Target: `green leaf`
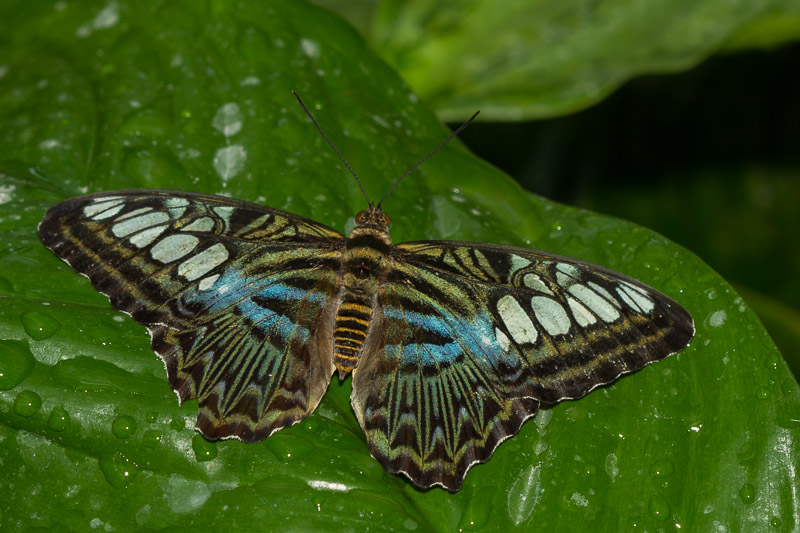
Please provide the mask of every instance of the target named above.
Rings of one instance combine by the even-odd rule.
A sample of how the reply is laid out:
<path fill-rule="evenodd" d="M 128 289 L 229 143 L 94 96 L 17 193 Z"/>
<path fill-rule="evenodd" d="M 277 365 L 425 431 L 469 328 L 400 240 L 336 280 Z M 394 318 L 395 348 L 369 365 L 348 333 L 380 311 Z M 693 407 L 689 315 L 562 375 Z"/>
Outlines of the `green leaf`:
<path fill-rule="evenodd" d="M 596 103 L 632 77 L 647 74 L 672 72 L 688 69 L 720 50 L 772 46 L 800 39 L 800 4 L 793 0 L 768 0 L 760 2 L 745 0 L 613 0 L 593 3 L 582 0 L 497 2 L 493 0 L 456 0 L 432 2 L 428 0 L 386 0 L 378 3 L 317 0 L 356 22 L 378 53 L 396 69 L 443 120 L 460 121 L 480 108 L 484 119 L 511 121 L 557 116 L 581 109 Z"/>
<path fill-rule="evenodd" d="M 446 136 L 448 132 L 348 26 L 326 12 L 300 2 L 244 3 L 182 1 L 156 4 L 130 1 L 101 4 L 18 2 L 0 8 L 0 319 L 0 523 L 11 529 L 186 530 L 190 528 L 249 530 L 438 530 L 521 529 L 618 531 L 623 529 L 708 531 L 716 528 L 793 530 L 800 505 L 796 493 L 798 387 L 756 317 L 729 285 L 693 255 L 644 228 L 528 195 L 509 179 L 453 143 L 408 178 L 384 204 L 394 221 L 393 239 L 455 238 L 526 245 L 594 261 L 642 279 L 679 300 L 696 317 L 697 337 L 685 351 L 581 399 L 543 410 L 485 464 L 471 470 L 460 493 L 417 489 L 402 477 L 388 474 L 372 459 L 349 403 L 350 381 L 335 381 L 313 416 L 257 444 L 206 441 L 192 431 L 197 402 L 178 405 L 143 327 L 111 309 L 106 299 L 39 244 L 35 227 L 48 207 L 60 199 L 90 191 L 137 187 L 166 187 L 225 194 L 289 210 L 343 230 L 365 202 L 357 186 L 293 100 L 290 89 L 300 92 L 374 198 Z"/>

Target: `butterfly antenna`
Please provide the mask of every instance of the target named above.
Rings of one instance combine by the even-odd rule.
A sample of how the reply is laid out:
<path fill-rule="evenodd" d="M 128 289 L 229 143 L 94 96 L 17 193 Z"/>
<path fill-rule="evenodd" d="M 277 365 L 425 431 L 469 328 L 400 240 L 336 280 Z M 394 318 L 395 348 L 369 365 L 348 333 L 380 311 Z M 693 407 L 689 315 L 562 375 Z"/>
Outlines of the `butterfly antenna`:
<path fill-rule="evenodd" d="M 359 178 L 346 160 L 322 129 L 297 93 L 292 89 L 292 93 L 318 130 L 323 137 L 335 152 L 356 180 L 368 204 L 371 206 L 372 204 Z"/>
<path fill-rule="evenodd" d="M 382 203 L 393 191 L 396 187 L 404 178 L 410 174 L 431 157 L 439 151 L 471 123 L 478 115 L 481 111 L 476 111 L 472 116 L 454 131 L 452 132 L 450 136 L 435 149 L 413 166 L 399 178 L 394 183 L 391 187 L 378 203 L 377 206 L 380 207 Z"/>

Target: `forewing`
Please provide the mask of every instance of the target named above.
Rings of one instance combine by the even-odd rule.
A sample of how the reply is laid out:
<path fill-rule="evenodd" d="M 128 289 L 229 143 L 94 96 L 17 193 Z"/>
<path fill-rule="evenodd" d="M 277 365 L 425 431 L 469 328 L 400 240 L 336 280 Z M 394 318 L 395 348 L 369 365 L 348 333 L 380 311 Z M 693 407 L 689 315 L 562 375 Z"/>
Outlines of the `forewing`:
<path fill-rule="evenodd" d="M 164 359 L 170 384 L 181 400 L 199 398 L 198 429 L 209 438 L 238 438 L 249 441 L 261 440 L 278 429 L 298 422 L 314 409 L 327 388 L 333 369 L 325 324 L 333 318 L 328 302 L 335 285 L 342 236 L 328 227 L 298 216 L 246 202 L 216 196 L 157 190 L 108 192 L 69 199 L 52 207 L 38 227 L 42 242 L 77 271 L 87 276 L 97 290 L 109 297 L 114 308 L 127 313 L 151 331 L 153 349 Z"/>
<path fill-rule="evenodd" d="M 450 490 L 458 490 L 470 465 L 488 460 L 498 443 L 516 433 L 524 420 L 534 415 L 540 402 L 549 403 L 582 396 L 593 389 L 684 348 L 695 333 L 691 316 L 675 301 L 636 280 L 590 263 L 527 249 L 473 243 L 425 242 L 400 244 L 395 250 L 392 269 L 379 297 L 383 312 L 378 335 L 365 352 L 354 376 L 353 404 L 375 457 L 392 472 L 404 472 L 419 486 L 441 485 Z"/>

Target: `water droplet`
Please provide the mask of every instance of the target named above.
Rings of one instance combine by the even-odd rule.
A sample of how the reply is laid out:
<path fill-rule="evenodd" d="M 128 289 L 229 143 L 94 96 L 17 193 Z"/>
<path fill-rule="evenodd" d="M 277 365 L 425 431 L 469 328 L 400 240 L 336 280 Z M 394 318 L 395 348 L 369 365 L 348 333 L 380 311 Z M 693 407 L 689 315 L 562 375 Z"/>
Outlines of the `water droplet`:
<path fill-rule="evenodd" d="M 0 276 L 0 294 L 10 295 L 15 292 L 14 288 L 10 280 L 3 276 Z M 2 194 L 0 191 L 0 199 L 2 199 Z M 4 203 L 1 200 L 0 203 Z"/>
<path fill-rule="evenodd" d="M 177 418 L 173 418 L 170 422 L 170 426 L 173 430 L 178 431 L 182 431 L 185 427 L 185 420 L 181 417 L 175 417 Z"/>
<path fill-rule="evenodd" d="M 224 183 L 239 174 L 244 168 L 247 158 L 247 151 L 240 145 L 230 145 L 217 150 L 212 161 L 213 166 Z"/>
<path fill-rule="evenodd" d="M 588 476 L 594 476 L 597 472 L 597 466 L 594 464 L 589 462 L 584 465 L 583 470 L 584 474 Z"/>
<path fill-rule="evenodd" d="M 56 333 L 62 326 L 56 319 L 45 313 L 36 311 L 22 313 L 21 318 L 22 324 L 27 334 L 33 339 L 37 341 L 47 339 Z"/>
<path fill-rule="evenodd" d="M 163 441 L 163 436 L 161 432 L 154 430 L 146 430 L 143 435 L 143 443 L 144 447 L 150 449 L 154 449 L 158 447 Z"/>
<path fill-rule="evenodd" d="M 48 417 L 47 424 L 48 428 L 53 431 L 60 432 L 66 430 L 70 425 L 70 418 L 68 413 L 63 406 L 57 404 L 51 411 Z"/>
<path fill-rule="evenodd" d="M 12 389 L 22 382 L 32 371 L 35 364 L 35 360 L 29 349 L 27 342 L 7 340 L 0 340 L 0 390 L 8 390 Z"/>
<path fill-rule="evenodd" d="M 232 137 L 242 130 L 243 116 L 238 105 L 232 101 L 221 106 L 217 111 L 212 121 L 212 126 L 226 137 Z"/>
<path fill-rule="evenodd" d="M 672 461 L 668 459 L 659 461 L 652 464 L 649 469 L 650 474 L 655 477 L 666 477 L 670 475 L 674 472 L 674 465 Z"/>
<path fill-rule="evenodd" d="M 27 390 L 19 393 L 14 403 L 14 412 L 18 415 L 24 417 L 29 417 L 38 412 L 42 405 L 41 397 L 37 393 Z"/>
<path fill-rule="evenodd" d="M 142 187 L 153 187 L 160 183 L 168 181 L 178 187 L 191 180 L 186 175 L 185 168 L 172 153 L 156 147 L 130 149 L 123 155 L 122 170 L 126 176 Z"/>
<path fill-rule="evenodd" d="M 127 415 L 123 415 L 116 418 L 112 423 L 112 432 L 117 438 L 126 439 L 132 436 L 136 432 L 137 426 L 135 419 L 131 416 Z"/>
<path fill-rule="evenodd" d="M 607 474 L 608 474 L 612 481 L 616 478 L 619 473 L 618 460 L 615 454 L 611 453 L 606 458 L 605 470 Z"/>
<path fill-rule="evenodd" d="M 765 386 L 763 386 L 758 389 L 756 393 L 756 397 L 761 400 L 765 400 L 769 398 L 770 394 L 768 388 Z"/>
<path fill-rule="evenodd" d="M 755 487 L 750 483 L 746 483 L 740 488 L 739 495 L 743 503 L 748 504 L 753 503 L 756 494 Z"/>
<path fill-rule="evenodd" d="M 301 48 L 305 54 L 310 58 L 315 59 L 319 58 L 320 54 L 320 44 L 312 39 L 305 38 L 301 38 L 300 41 Z"/>
<path fill-rule="evenodd" d="M 155 423 L 157 419 L 157 413 L 153 411 L 149 411 L 146 415 L 146 422 L 151 423 Z"/>
<path fill-rule="evenodd" d="M 665 497 L 659 493 L 651 497 L 648 503 L 648 510 L 652 516 L 653 516 L 658 520 L 666 520 L 670 515 L 670 507 Z"/>
<path fill-rule="evenodd" d="M 710 315 L 708 319 L 708 324 L 712 327 L 720 327 L 725 323 L 727 318 L 725 310 L 718 310 Z"/>
<path fill-rule="evenodd" d="M 216 458 L 218 454 L 218 451 L 215 443 L 209 441 L 199 434 L 195 434 L 192 440 L 192 446 L 197 462 L 204 462 L 212 460 Z"/>
<path fill-rule="evenodd" d="M 99 465 L 108 483 L 115 488 L 123 488 L 129 485 L 135 479 L 139 472 L 139 467 L 130 459 L 124 455 L 118 452 L 115 452 L 102 456 L 99 461 Z"/>
<path fill-rule="evenodd" d="M 780 528 L 782 523 L 780 519 L 775 516 L 770 519 L 770 526 L 776 529 Z"/>

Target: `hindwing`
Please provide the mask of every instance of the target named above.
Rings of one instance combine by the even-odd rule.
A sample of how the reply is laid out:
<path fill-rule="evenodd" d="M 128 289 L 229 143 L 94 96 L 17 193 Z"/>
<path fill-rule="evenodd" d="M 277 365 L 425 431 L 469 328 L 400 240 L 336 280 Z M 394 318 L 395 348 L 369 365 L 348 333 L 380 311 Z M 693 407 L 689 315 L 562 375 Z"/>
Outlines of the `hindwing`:
<path fill-rule="evenodd" d="M 96 289 L 108 297 L 114 307 L 149 328 L 153 348 L 164 360 L 170 383 L 181 401 L 199 398 L 198 429 L 208 438 L 238 438 L 249 441 L 260 440 L 282 427 L 298 422 L 314 409 L 327 388 L 333 369 L 329 334 L 333 311 L 328 304 L 337 282 L 336 271 L 344 239 L 339 233 L 317 222 L 264 206 L 223 197 L 173 191 L 135 190 L 103 193 L 69 199 L 52 207 L 38 227 L 42 242 L 77 271 L 88 277 Z"/>
<path fill-rule="evenodd" d="M 450 490 L 458 490 L 469 467 L 487 460 L 500 442 L 516 433 L 524 420 L 536 414 L 539 404 L 580 397 L 597 387 L 683 349 L 695 333 L 690 314 L 670 298 L 628 276 L 582 261 L 528 249 L 489 244 L 429 241 L 399 244 L 393 251 L 393 268 L 379 294 L 380 312 L 373 351 L 365 352 L 354 374 L 352 402 L 375 457 L 391 472 L 403 472 L 420 486 L 440 485 Z"/>

